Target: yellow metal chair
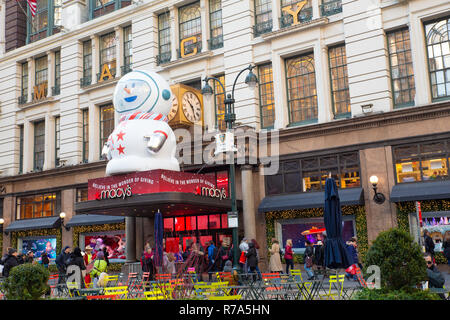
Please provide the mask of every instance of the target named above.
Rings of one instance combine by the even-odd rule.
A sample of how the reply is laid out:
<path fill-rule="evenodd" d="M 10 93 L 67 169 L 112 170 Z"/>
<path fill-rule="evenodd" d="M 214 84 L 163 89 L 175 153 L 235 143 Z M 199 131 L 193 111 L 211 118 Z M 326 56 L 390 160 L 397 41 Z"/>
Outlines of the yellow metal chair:
<path fill-rule="evenodd" d="M 208 300 L 240 300 L 242 296 L 240 295 L 230 295 L 220 296 L 212 295 L 207 297 Z"/>
<path fill-rule="evenodd" d="M 146 300 L 165 300 L 166 297 L 162 290 L 158 289 L 154 289 L 154 290 L 144 292 L 144 297 L 145 295 Z"/>
<path fill-rule="evenodd" d="M 294 281 L 298 281 L 303 282 L 301 270 L 299 269 L 292 269 L 291 268 L 290 273 Z"/>
<path fill-rule="evenodd" d="M 105 285 L 107 287 L 113 287 L 117 285 L 119 275 L 109 275 L 104 277 Z"/>
<path fill-rule="evenodd" d="M 330 275 L 329 278 L 329 289 L 327 294 L 319 295 L 320 298 L 327 297 L 332 299 L 335 300 L 335 297 L 339 299 L 342 295 L 344 284 L 345 279 L 345 275 Z M 334 290 L 338 291 L 334 293 L 331 292 L 334 288 Z"/>
<path fill-rule="evenodd" d="M 76 282 L 66 282 L 66 285 L 69 293 L 69 297 L 74 298 L 72 297 L 80 296 L 79 291 L 78 291 L 80 288 L 79 284 Z"/>
<path fill-rule="evenodd" d="M 106 295 L 115 295 L 121 299 L 127 298 L 128 292 L 128 287 L 126 286 L 121 286 L 119 287 L 107 287 L 103 289 L 103 294 Z"/>

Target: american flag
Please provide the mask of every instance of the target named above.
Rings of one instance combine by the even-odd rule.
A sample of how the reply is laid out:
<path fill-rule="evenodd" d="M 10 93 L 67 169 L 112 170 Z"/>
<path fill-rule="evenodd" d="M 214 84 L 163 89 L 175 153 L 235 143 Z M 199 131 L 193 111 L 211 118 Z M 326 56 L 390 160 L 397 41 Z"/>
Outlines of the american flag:
<path fill-rule="evenodd" d="M 27 0 L 28 6 L 29 4 L 30 11 L 33 17 L 34 17 L 36 13 L 37 5 L 36 0 Z"/>

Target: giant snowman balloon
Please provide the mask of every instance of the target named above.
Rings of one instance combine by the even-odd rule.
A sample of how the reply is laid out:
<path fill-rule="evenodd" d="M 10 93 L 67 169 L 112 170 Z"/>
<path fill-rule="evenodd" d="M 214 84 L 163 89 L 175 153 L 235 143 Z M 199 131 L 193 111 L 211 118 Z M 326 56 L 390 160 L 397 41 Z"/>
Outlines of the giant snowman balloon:
<path fill-rule="evenodd" d="M 131 172 L 163 169 L 176 171 L 180 170 L 179 164 L 175 156 L 176 152 L 176 141 L 174 133 L 168 124 L 168 115 L 171 108 L 172 94 L 169 84 L 159 75 L 153 71 L 145 70 L 136 70 L 126 74 L 120 79 L 115 88 L 113 102 L 115 110 L 121 118 L 118 125 L 109 137 L 103 148 L 102 153 L 109 161 L 106 168 L 106 176 Z"/>

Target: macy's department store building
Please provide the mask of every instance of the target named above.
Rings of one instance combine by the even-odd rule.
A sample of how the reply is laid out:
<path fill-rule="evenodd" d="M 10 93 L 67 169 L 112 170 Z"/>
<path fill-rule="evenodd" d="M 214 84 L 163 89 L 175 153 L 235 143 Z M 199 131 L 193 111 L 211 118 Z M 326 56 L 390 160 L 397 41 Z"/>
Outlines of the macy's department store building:
<path fill-rule="evenodd" d="M 293 239 L 295 252 L 302 253 L 305 238 L 301 233 L 314 227 L 323 228 L 323 183 L 330 172 L 339 186 L 343 213 L 343 233 L 345 238 L 357 235 L 362 254 L 379 232 L 397 226 L 416 236 L 416 203 L 420 202 L 423 224 L 430 230 L 439 250 L 442 239 L 448 231 L 450 188 L 447 169 L 450 156 L 450 133 L 446 130 L 450 115 L 450 103 L 445 102 L 419 107 L 305 127 L 296 127 L 279 130 L 279 168 L 275 175 L 261 175 L 265 167 L 261 164 L 238 164 L 236 172 L 236 188 L 238 203 L 238 225 L 239 237 L 255 238 L 260 245 L 261 268 L 266 268 L 268 261 L 268 248 L 275 237 L 284 245 L 288 238 Z M 231 209 L 228 165 L 182 165 L 182 171 L 165 174 L 161 171 L 109 177 L 105 177 L 105 161 L 74 166 L 63 167 L 1 179 L 3 228 L 3 253 L 9 245 L 19 249 L 51 247 L 58 253 L 64 246 L 80 246 L 106 244 L 113 262 L 137 261 L 147 241 L 153 245 L 154 215 L 159 209 L 163 215 L 166 250 L 176 251 L 180 243 L 184 248 L 188 240 L 198 240 L 203 244 L 212 239 L 217 244 L 232 236 L 227 214 Z M 373 174 L 378 177 L 377 191 L 384 194 L 386 200 L 380 204 L 373 201 L 374 191 L 369 179 Z M 64 221 L 59 216 L 60 212 L 67 213 Z"/>

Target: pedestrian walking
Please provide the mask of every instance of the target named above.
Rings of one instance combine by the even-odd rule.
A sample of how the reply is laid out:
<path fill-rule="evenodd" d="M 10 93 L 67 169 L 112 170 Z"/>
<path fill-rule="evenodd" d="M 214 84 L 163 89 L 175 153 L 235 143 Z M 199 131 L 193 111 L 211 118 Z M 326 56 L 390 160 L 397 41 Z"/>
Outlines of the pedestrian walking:
<path fill-rule="evenodd" d="M 239 264 L 243 272 L 246 273 L 248 272 L 248 268 L 246 258 L 246 254 L 248 250 L 249 246 L 248 243 L 248 239 L 244 237 L 241 242 L 239 246 L 240 254 Z"/>
<path fill-rule="evenodd" d="M 219 250 L 215 246 L 213 241 L 210 241 L 209 245 L 207 249 L 208 269 L 208 273 L 209 277 L 208 278 L 211 283 L 212 275 L 219 270 L 217 268 L 218 262 L 218 252 Z"/>
<path fill-rule="evenodd" d="M 287 239 L 286 242 L 284 257 L 284 258 L 286 262 L 286 274 L 289 274 L 289 268 L 292 269 L 294 269 L 293 256 L 292 243 L 292 239 Z"/>
<path fill-rule="evenodd" d="M 175 258 L 173 254 L 174 253 L 168 252 L 170 253 L 164 252 L 163 253 L 163 263 L 164 273 L 173 275 L 176 273 L 175 264 Z"/>
<path fill-rule="evenodd" d="M 260 247 L 256 240 L 255 239 L 251 239 L 251 241 L 254 245 L 255 249 L 256 249 L 258 265 L 257 263 L 256 267 L 256 271 L 258 274 L 258 279 L 261 280 L 262 278 L 262 276 L 259 267 L 259 263 L 260 259 L 259 252 Z"/>
<path fill-rule="evenodd" d="M 257 276 L 254 273 L 256 273 L 256 269 L 258 265 L 258 259 L 256 250 L 255 246 L 253 242 L 249 242 L 248 245 L 249 247 L 246 254 L 246 258 L 247 264 L 249 268 L 250 273 L 253 273 L 253 281 L 254 279 L 255 281 Z"/>
<path fill-rule="evenodd" d="M 314 273 L 312 269 L 313 267 L 313 250 L 311 242 L 308 240 L 305 241 L 306 245 L 306 248 L 304 254 L 304 261 L 305 261 L 304 265 L 305 271 L 306 271 L 308 276 L 308 280 L 312 280 L 314 277 Z"/>
<path fill-rule="evenodd" d="M 99 279 L 102 273 L 106 273 L 107 271 L 107 264 L 104 258 L 104 255 L 102 251 L 98 251 L 95 262 L 92 270 L 90 274 L 92 279 L 93 279 L 94 287 L 98 287 L 98 285 Z"/>
<path fill-rule="evenodd" d="M 86 266 L 86 273 L 84 277 L 84 280 L 87 287 L 90 287 L 90 284 L 92 281 L 90 273 L 92 270 L 93 266 L 96 256 L 93 252 L 93 248 L 89 245 L 85 247 L 85 253 L 83 257 L 85 266 Z"/>
<path fill-rule="evenodd" d="M 11 270 L 15 267 L 19 265 L 18 253 L 16 249 L 12 248 L 9 248 L 8 251 L 7 256 L 4 262 L 3 274 L 4 278 L 9 277 Z"/>
<path fill-rule="evenodd" d="M 313 262 L 317 269 L 324 269 L 324 246 L 322 241 L 320 240 L 318 240 L 316 244 L 315 246 L 314 244 L 314 249 Z"/>
<path fill-rule="evenodd" d="M 352 237 L 346 243 L 346 248 L 351 258 L 351 262 L 350 260 L 352 266 L 359 266 L 359 262 L 358 253 L 356 248 L 357 246 L 356 242 L 356 238 Z M 352 277 L 356 282 L 358 280 L 356 274 L 357 273 L 352 274 L 347 272 L 345 276 L 349 281 Z"/>
<path fill-rule="evenodd" d="M 450 268 L 450 231 L 446 231 L 444 238 L 443 247 L 443 253 L 445 257 L 447 260 L 448 265 Z M 449 269 L 449 273 L 450 275 L 450 271 Z"/>
<path fill-rule="evenodd" d="M 145 272 L 149 272 L 149 279 L 145 279 L 148 281 L 153 280 L 154 276 L 154 271 L 153 258 L 154 254 L 152 249 L 149 245 L 146 250 L 141 257 L 140 261 L 141 263 L 142 271 Z"/>
<path fill-rule="evenodd" d="M 50 261 L 48 257 L 48 255 L 45 251 L 43 252 L 42 253 L 40 259 L 39 259 L 41 264 L 45 267 L 44 268 L 48 269 L 48 268 Z"/>
<path fill-rule="evenodd" d="M 86 268 L 83 257 L 81 251 L 80 247 L 75 247 L 73 251 L 70 255 L 70 259 L 69 259 L 67 267 L 71 266 L 75 266 L 79 268 L 79 278 L 75 279 L 75 280 L 78 284 L 79 282 L 80 288 L 86 288 L 83 275 L 83 271 L 87 269 Z M 76 271 L 73 271 L 67 274 L 68 279 L 76 273 Z"/>
<path fill-rule="evenodd" d="M 108 268 L 110 264 L 109 259 L 109 254 L 106 247 L 107 246 L 103 247 L 102 251 L 103 251 L 105 261 L 107 262 L 107 263 Z"/>
<path fill-rule="evenodd" d="M 433 257 L 430 253 L 426 252 L 424 255 L 424 258 L 426 262 L 427 266 L 427 270 L 428 284 L 429 288 L 443 288 L 443 287 L 445 283 L 445 279 L 441 272 L 438 269 L 436 265 L 433 261 Z M 444 300 L 446 299 L 444 294 L 439 294 L 440 298 Z"/>
<path fill-rule="evenodd" d="M 424 236 L 425 250 L 425 252 L 430 254 L 431 255 L 433 259 L 433 263 L 435 262 L 434 259 L 434 252 L 435 246 L 434 242 L 430 236 L 430 234 L 428 230 L 426 228 L 423 232 Z"/>
<path fill-rule="evenodd" d="M 31 265 L 34 261 L 34 252 L 31 250 L 29 250 L 26 255 L 24 261 L 24 263 L 31 263 Z"/>
<path fill-rule="evenodd" d="M 278 240 L 274 239 L 272 239 L 272 246 L 270 250 L 269 250 L 271 255 L 269 264 L 270 268 L 270 271 L 274 273 L 275 272 L 281 273 L 283 269 L 282 266 L 280 252 L 280 248 Z"/>
<path fill-rule="evenodd" d="M 229 272 L 224 270 L 227 261 L 230 261 L 230 265 L 232 257 L 231 254 L 231 250 L 227 242 L 223 240 L 219 249 L 217 261 L 218 265 L 218 270 L 220 271 Z"/>
<path fill-rule="evenodd" d="M 65 283 L 66 279 L 67 264 L 68 260 L 70 257 L 70 248 L 69 246 L 65 246 L 59 255 L 55 258 L 55 263 L 57 267 L 59 276 L 58 279 L 58 284 L 62 284 Z M 60 291 L 59 287 L 58 288 Z"/>

